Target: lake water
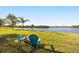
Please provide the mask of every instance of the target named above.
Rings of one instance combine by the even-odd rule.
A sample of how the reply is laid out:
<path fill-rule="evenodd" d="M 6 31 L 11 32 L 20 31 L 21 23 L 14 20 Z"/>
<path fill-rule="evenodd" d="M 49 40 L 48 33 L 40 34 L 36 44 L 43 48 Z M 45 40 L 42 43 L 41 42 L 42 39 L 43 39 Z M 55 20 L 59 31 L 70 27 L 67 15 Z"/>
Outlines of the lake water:
<path fill-rule="evenodd" d="M 33 28 L 35 29 L 29 28 L 24 28 L 22 29 L 24 30 L 38 30 L 43 31 L 56 32 L 68 32 L 79 33 L 79 28 Z M 23 28 L 17 28 L 15 29 L 21 29 Z"/>

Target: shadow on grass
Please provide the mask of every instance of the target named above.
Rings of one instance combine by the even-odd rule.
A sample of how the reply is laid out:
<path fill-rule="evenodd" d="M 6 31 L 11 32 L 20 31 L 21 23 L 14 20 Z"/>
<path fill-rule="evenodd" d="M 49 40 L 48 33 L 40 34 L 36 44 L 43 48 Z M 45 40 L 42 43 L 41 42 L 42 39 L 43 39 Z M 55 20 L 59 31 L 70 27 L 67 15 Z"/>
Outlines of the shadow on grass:
<path fill-rule="evenodd" d="M 16 34 L 12 34 L 8 35 L 0 35 L 0 52 L 3 53 L 9 53 L 7 52 L 12 53 L 61 53 L 63 52 L 55 51 L 55 50 L 53 46 L 54 45 L 45 44 L 41 44 L 41 48 L 37 48 L 31 47 L 33 48 L 29 48 L 26 46 L 24 46 L 26 48 L 22 48 L 23 46 L 21 48 L 20 46 L 15 44 L 13 41 L 15 38 L 16 40 Z M 50 50 L 51 49 L 46 49 L 45 46 L 48 46 L 52 49 Z M 9 39 L 9 40 L 8 41 L 8 39 Z"/>
<path fill-rule="evenodd" d="M 41 48 L 34 48 L 29 52 L 32 53 L 62 53 L 64 52 L 55 51 L 54 47 L 52 46 L 54 45 L 45 44 L 41 44 Z M 45 46 L 48 46 L 52 49 L 50 50 L 51 49 L 46 49 Z"/>
<path fill-rule="evenodd" d="M 0 35 L 0 44 L 4 44 L 8 42 L 5 36 L 4 35 Z"/>

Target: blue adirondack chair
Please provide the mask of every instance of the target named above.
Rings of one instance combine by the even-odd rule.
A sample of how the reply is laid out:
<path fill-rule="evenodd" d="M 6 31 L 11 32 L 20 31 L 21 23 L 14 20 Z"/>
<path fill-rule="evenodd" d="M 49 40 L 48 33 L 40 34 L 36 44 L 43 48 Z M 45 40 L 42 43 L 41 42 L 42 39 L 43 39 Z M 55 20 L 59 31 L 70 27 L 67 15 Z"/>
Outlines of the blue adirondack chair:
<path fill-rule="evenodd" d="M 16 36 L 18 40 L 20 45 L 24 40 L 25 39 L 27 38 L 23 35 L 22 36 L 16 35 Z"/>
<path fill-rule="evenodd" d="M 40 41 L 38 36 L 34 34 L 33 34 L 29 36 L 29 41 L 30 39 L 31 45 L 32 45 L 36 48 L 40 48 Z"/>

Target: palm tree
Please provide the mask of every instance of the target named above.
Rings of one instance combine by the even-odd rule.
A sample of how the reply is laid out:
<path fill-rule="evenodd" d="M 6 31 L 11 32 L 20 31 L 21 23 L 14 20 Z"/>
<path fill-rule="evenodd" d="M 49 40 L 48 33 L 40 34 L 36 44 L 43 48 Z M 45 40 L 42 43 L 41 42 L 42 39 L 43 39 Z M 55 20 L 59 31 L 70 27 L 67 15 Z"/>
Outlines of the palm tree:
<path fill-rule="evenodd" d="M 22 27 L 23 27 L 25 22 L 29 21 L 31 20 L 25 19 L 23 18 L 25 17 L 20 17 L 18 18 L 22 21 L 19 21 L 22 23 Z"/>
<path fill-rule="evenodd" d="M 16 21 L 17 17 L 16 16 L 12 14 L 8 14 L 8 16 L 6 16 L 6 19 L 10 21 L 8 23 L 12 26 L 12 30 L 15 24 L 16 26 Z"/>

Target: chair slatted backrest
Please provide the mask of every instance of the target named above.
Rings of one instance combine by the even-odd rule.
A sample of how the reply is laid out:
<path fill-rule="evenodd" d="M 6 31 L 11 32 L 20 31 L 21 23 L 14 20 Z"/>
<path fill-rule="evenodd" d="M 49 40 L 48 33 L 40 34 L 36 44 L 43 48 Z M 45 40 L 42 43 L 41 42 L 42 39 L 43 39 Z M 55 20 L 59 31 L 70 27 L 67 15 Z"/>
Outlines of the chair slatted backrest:
<path fill-rule="evenodd" d="M 20 45 L 24 40 L 25 39 L 27 38 L 23 35 L 19 36 L 21 35 L 16 35 L 16 36 L 18 40 Z"/>
<path fill-rule="evenodd" d="M 35 47 L 37 44 L 38 40 L 38 36 L 34 34 L 33 34 L 29 36 L 30 41 Z"/>

